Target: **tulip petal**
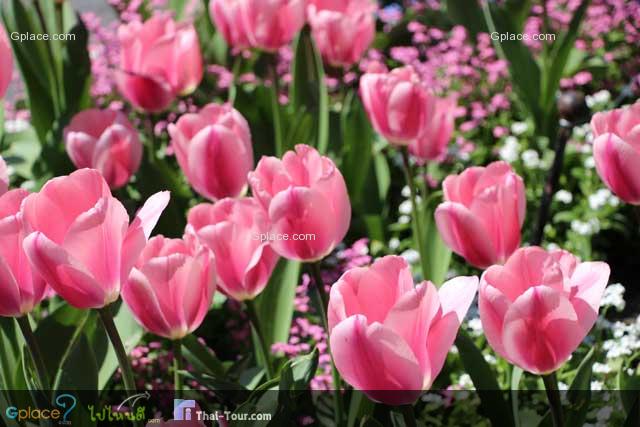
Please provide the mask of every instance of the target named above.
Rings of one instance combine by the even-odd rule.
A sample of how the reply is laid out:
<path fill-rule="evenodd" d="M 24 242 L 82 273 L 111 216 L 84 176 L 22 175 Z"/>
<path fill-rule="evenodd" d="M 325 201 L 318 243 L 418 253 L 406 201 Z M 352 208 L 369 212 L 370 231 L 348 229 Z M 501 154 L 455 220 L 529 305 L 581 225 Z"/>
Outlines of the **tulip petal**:
<path fill-rule="evenodd" d="M 602 297 L 610 275 L 610 268 L 605 262 L 585 262 L 578 265 L 571 279 L 572 290 L 570 299 L 578 315 L 579 320 L 584 333 L 587 334 L 596 322 Z"/>
<path fill-rule="evenodd" d="M 331 334 L 330 343 L 337 369 L 347 382 L 366 393 L 370 398 L 390 404 L 405 404 L 414 402 L 422 390 L 423 379 L 419 365 L 412 351 L 404 340 L 377 322 L 367 327 L 367 320 L 364 316 L 356 315 L 345 320 L 336 325 Z"/>
<path fill-rule="evenodd" d="M 160 306 L 153 288 L 145 276 L 138 270 L 134 268 L 131 272 L 128 280 L 122 291 L 122 296 L 124 301 L 130 308 L 137 321 L 150 331 L 158 335 L 166 337 L 170 337 L 172 332 Z"/>
<path fill-rule="evenodd" d="M 619 197 L 625 201 L 632 204 L 640 204 L 640 170 L 637 166 L 640 162 L 640 152 L 627 143 L 618 136 L 612 133 L 604 133 L 596 138 L 593 143 L 593 151 L 597 172 L 610 189 Z"/>
<path fill-rule="evenodd" d="M 21 302 L 19 286 L 18 285 L 11 269 L 3 257 L 0 257 L 0 316 L 19 316 L 21 311 Z"/>
<path fill-rule="evenodd" d="M 502 338 L 504 319 L 511 303 L 507 297 L 498 289 L 485 282 L 483 274 L 478 305 L 484 333 L 491 347 L 501 356 L 509 359 L 502 342 Z M 496 267 L 492 266 L 490 269 Z"/>
<path fill-rule="evenodd" d="M 579 323 L 578 317 L 570 301 L 559 291 L 547 286 L 536 286 L 530 288 L 515 301 L 507 311 L 504 322 L 503 339 L 504 348 L 513 363 L 534 374 L 545 374 L 555 370 L 568 359 L 571 354 L 578 346 L 585 335 Z"/>

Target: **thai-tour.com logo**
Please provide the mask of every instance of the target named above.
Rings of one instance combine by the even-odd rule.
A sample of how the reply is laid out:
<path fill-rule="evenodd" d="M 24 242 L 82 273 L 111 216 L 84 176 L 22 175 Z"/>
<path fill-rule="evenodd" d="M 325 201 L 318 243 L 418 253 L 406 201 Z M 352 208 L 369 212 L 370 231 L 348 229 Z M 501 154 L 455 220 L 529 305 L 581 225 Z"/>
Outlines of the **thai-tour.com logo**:
<path fill-rule="evenodd" d="M 77 404 L 77 400 L 73 395 L 67 394 L 62 394 L 56 397 L 55 402 L 56 407 L 52 408 L 41 408 L 29 406 L 23 407 L 10 406 L 4 411 L 7 418 L 20 422 L 33 421 L 31 422 L 46 421 L 54 421 L 58 424 L 70 424 L 69 417 Z"/>
<path fill-rule="evenodd" d="M 175 421 L 217 421 L 271 421 L 271 414 L 267 413 L 245 413 L 241 414 L 229 411 L 217 411 L 210 413 L 200 410 L 195 400 L 174 399 L 174 411 L 173 415 Z"/>

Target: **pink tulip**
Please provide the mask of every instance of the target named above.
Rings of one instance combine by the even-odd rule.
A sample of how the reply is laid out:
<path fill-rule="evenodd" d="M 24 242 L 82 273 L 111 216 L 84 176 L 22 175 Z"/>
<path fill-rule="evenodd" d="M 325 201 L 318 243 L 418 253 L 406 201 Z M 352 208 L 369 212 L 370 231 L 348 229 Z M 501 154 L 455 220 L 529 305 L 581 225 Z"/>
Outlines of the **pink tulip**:
<path fill-rule="evenodd" d="M 334 66 L 348 67 L 358 62 L 373 40 L 375 35 L 375 13 L 377 9 L 376 3 L 370 0 L 310 0 L 307 12 L 314 40 L 322 55 L 328 63 Z"/>
<path fill-rule="evenodd" d="M 216 269 L 218 276 L 218 285 L 227 296 L 239 301 L 253 299 L 265 288 L 279 258 L 269 245 L 266 238 L 269 228 L 266 213 L 258 201 L 252 198 L 224 199 L 214 204 L 200 204 L 191 209 L 188 215 L 188 229 L 195 233 L 201 242 L 212 250 L 216 256 Z"/>
<path fill-rule="evenodd" d="M 110 187 L 115 189 L 126 185 L 130 178 L 139 168 L 142 156 L 142 145 L 139 139 L 137 131 L 131 124 L 123 113 L 111 110 L 88 109 L 75 115 L 64 131 L 64 135 L 67 153 L 77 168 L 94 168 L 100 171 Z"/>
<path fill-rule="evenodd" d="M 58 294 L 73 306 L 80 308 L 101 308 L 117 300 L 121 288 L 139 255 L 143 249 L 152 230 L 169 201 L 169 192 L 161 192 L 150 197 L 131 223 L 124 207 L 111 193 L 106 181 L 96 169 L 81 169 L 68 176 L 54 178 L 48 181 L 39 193 L 31 194 L 24 200 L 22 209 L 25 221 L 33 232 L 24 239 L 24 249 L 31 265 Z"/>
<path fill-rule="evenodd" d="M 496 352 L 510 362 L 533 374 L 547 374 L 559 368 L 579 345 L 597 320 L 600 301 L 610 274 L 609 266 L 603 262 L 581 262 L 567 251 L 557 250 L 548 252 L 538 247 L 528 247 L 517 250 L 503 266 L 494 265 L 485 271 L 481 279 L 479 298 L 479 310 L 484 331 L 489 343 Z"/>
<path fill-rule="evenodd" d="M 181 239 L 168 239 L 161 236 L 155 236 L 149 242 L 142 252 L 122 291 L 123 299 L 141 325 L 153 333 L 171 339 L 180 339 L 192 332 L 200 326 L 211 305 L 216 286 L 214 258 L 210 250 L 200 245 L 190 245 Z"/>
<path fill-rule="evenodd" d="M 411 141 L 409 145 L 409 152 L 421 161 L 425 162 L 429 160 L 439 160 L 446 155 L 447 146 L 451 139 L 454 128 L 455 116 L 454 116 L 457 105 L 455 98 L 442 98 L 432 97 L 429 106 L 426 122 L 422 133 L 419 138 Z"/>
<path fill-rule="evenodd" d="M 410 267 L 403 258 L 395 256 L 385 256 L 368 267 L 355 268 L 346 272 L 331 289 L 328 312 L 330 332 L 330 344 L 335 364 L 342 377 L 355 388 L 361 390 L 371 399 L 391 405 L 410 404 L 420 395 L 421 391 L 429 388 L 442 368 L 448 352 L 454 341 L 461 323 L 476 294 L 478 283 L 477 277 L 458 277 L 448 281 L 439 290 L 430 282 L 423 282 L 414 288 Z"/>
<path fill-rule="evenodd" d="M 25 260 L 25 255 L 22 245 L 24 239 L 28 231 L 23 221 L 23 216 L 20 212 L 21 202 L 30 194 L 25 190 L 18 189 L 7 192 L 0 197 L 0 316 L 11 317 L 20 317 L 31 312 L 36 305 L 40 303 L 45 296 L 46 285 L 39 275 L 34 275 L 29 265 Z"/>
<path fill-rule="evenodd" d="M 610 189 L 619 197 L 629 204 L 640 205 L 640 156 L 640 101 L 630 106 L 605 112 L 596 113 L 592 118 L 591 125 L 594 137 L 593 148 L 596 169 L 601 178 Z"/>
<path fill-rule="evenodd" d="M 350 224 L 351 214 L 351 207 L 344 178 L 331 159 L 320 155 L 314 148 L 306 145 L 296 145 L 295 152 L 290 151 L 285 154 L 282 160 L 274 157 L 263 157 L 255 170 L 248 175 L 253 194 L 268 212 L 268 218 L 271 225 L 269 238 L 272 246 L 278 254 L 288 259 L 310 262 L 319 260 L 328 255 L 345 236 Z"/>
<path fill-rule="evenodd" d="M 247 174 L 253 167 L 253 153 L 250 130 L 247 122 L 239 112 L 229 105 L 208 104 L 196 114 L 186 114 L 180 117 L 176 124 L 170 124 L 168 130 L 179 165 L 190 183 L 199 194 L 211 200 L 215 200 L 227 197 L 237 197 L 247 190 Z"/>
<path fill-rule="evenodd" d="M 244 0 L 210 0 L 209 6 L 209 10 L 212 20 L 215 24 L 216 29 L 221 33 L 227 44 L 237 49 L 249 48 L 250 44 L 245 27 L 244 29 L 241 13 L 241 4 Z"/>
<path fill-rule="evenodd" d="M 430 95 L 411 66 L 401 67 L 386 73 L 365 73 L 360 80 L 360 95 L 370 120 L 375 130 L 394 145 L 406 145 L 421 136 L 429 117 Z"/>
<path fill-rule="evenodd" d="M 117 31 L 121 46 L 120 69 L 117 74 L 117 83 L 122 94 L 135 106 L 145 111 L 156 112 L 166 109 L 177 95 L 188 95 L 196 89 L 203 76 L 203 64 L 197 34 L 192 24 L 176 23 L 169 14 L 157 14 L 144 23 L 136 21 L 121 25 Z"/>
<path fill-rule="evenodd" d="M 2 157 L 0 155 L 0 195 L 2 195 L 7 192 L 9 185 L 9 178 L 8 169 L 6 163 Z"/>
<path fill-rule="evenodd" d="M 4 97 L 11 80 L 13 71 L 13 58 L 10 43 L 2 25 L 0 25 L 0 100 Z"/>
<path fill-rule="evenodd" d="M 251 46 L 262 50 L 274 52 L 291 42 L 297 32 L 301 29 L 305 22 L 305 0 L 240 0 L 239 5 L 244 30 Z"/>
<path fill-rule="evenodd" d="M 435 220 L 441 236 L 446 244 L 456 253 L 465 258 L 467 262 L 481 269 L 490 265 L 504 262 L 520 246 L 520 230 L 525 217 L 526 201 L 523 181 L 506 162 L 499 161 L 492 163 L 486 167 L 470 167 L 458 175 L 449 175 L 443 183 L 444 200 L 435 211 Z"/>

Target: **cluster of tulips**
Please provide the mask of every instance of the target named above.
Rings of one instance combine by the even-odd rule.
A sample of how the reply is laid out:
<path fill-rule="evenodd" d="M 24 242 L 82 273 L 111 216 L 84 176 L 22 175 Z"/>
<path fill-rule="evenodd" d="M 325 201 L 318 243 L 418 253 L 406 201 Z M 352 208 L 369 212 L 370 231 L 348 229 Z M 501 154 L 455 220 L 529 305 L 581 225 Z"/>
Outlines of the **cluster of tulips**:
<path fill-rule="evenodd" d="M 168 130 L 176 158 L 191 187 L 207 200 L 188 211 L 188 224 L 181 239 L 149 236 L 170 199 L 166 191 L 151 196 L 132 219 L 111 190 L 126 185 L 139 168 L 144 149 L 137 130 L 122 112 L 93 109 L 78 113 L 64 130 L 65 146 L 77 172 L 49 180 L 39 192 L 9 189 L 4 163 L 0 164 L 0 270 L 0 315 L 23 319 L 52 291 L 76 308 L 100 310 L 109 331 L 108 307 L 121 296 L 137 320 L 150 332 L 172 340 L 180 340 L 201 325 L 217 289 L 230 298 L 248 303 L 263 291 L 280 257 L 316 264 L 334 250 L 350 228 L 351 206 L 344 178 L 333 161 L 304 143 L 280 157 L 262 157 L 255 168 L 250 126 L 232 105 L 209 104 L 195 113 L 183 114 Z M 445 243 L 468 263 L 485 271 L 481 277 L 454 277 L 439 287 L 428 281 L 416 284 L 406 260 L 392 255 L 378 259 L 370 266 L 349 270 L 332 286 L 328 299 L 317 284 L 326 317 L 333 363 L 343 379 L 376 401 L 399 405 L 413 402 L 438 376 L 465 316 L 477 293 L 480 315 L 488 343 L 504 360 L 534 374 L 548 375 L 565 363 L 594 325 L 610 271 L 605 262 L 582 262 L 567 251 L 520 246 L 526 208 L 524 182 L 506 162 L 494 162 L 485 167 L 472 167 L 443 181 L 444 199 L 435 212 L 436 225 Z M 291 41 L 307 19 L 323 57 L 334 66 L 356 63 L 373 38 L 375 7 L 369 1 L 287 0 L 211 0 L 211 16 L 229 44 L 237 49 L 254 48 L 272 51 Z M 147 21 L 123 25 L 118 33 L 122 46 L 117 82 L 123 97 L 147 114 L 165 110 L 177 96 L 193 92 L 202 78 L 203 63 L 196 33 L 192 25 L 176 23 L 169 15 L 156 15 Z M 407 165 L 440 159 L 453 133 L 456 99 L 433 96 L 410 66 L 392 70 L 372 69 L 360 78 L 360 96 L 373 128 L 405 157 Z M 596 169 L 609 188 L 626 202 L 640 205 L 640 102 L 632 106 L 595 115 L 592 123 Z M 0 37 L 0 96 L 6 88 L 12 64 L 7 40 Z M 314 240 L 256 239 L 262 234 L 315 236 Z"/>

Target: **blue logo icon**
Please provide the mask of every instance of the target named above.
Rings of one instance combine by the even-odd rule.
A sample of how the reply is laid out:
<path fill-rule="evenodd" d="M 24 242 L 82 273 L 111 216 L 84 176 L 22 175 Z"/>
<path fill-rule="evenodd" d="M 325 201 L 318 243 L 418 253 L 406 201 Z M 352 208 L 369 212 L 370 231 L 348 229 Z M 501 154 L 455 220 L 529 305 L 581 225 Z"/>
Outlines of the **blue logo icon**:
<path fill-rule="evenodd" d="M 195 418 L 196 401 L 192 400 L 174 399 L 174 411 L 173 415 L 175 420 L 184 421 L 190 421 Z"/>
<path fill-rule="evenodd" d="M 67 410 L 63 414 L 63 422 L 67 422 L 69 415 L 76 406 L 77 402 L 76 398 L 72 395 L 68 394 L 62 394 L 57 396 L 55 401 L 56 405 Z"/>

